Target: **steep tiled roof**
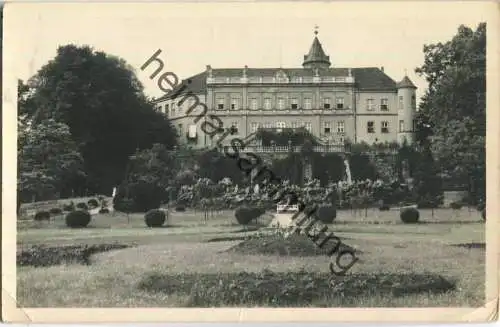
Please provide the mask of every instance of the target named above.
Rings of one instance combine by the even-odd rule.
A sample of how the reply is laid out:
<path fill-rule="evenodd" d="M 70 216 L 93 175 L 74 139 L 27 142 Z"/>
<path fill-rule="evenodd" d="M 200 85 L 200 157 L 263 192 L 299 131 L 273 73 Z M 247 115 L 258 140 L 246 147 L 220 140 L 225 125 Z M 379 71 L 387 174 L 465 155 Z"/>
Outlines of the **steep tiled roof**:
<path fill-rule="evenodd" d="M 409 78 L 408 76 L 405 76 L 401 82 L 397 83 L 397 88 L 417 88 Z"/>
<path fill-rule="evenodd" d="M 363 90 L 396 90 L 396 82 L 377 67 L 369 67 L 367 68 L 353 68 L 352 73 L 355 79 L 358 89 Z"/>
<path fill-rule="evenodd" d="M 396 90 L 396 82 L 377 67 L 369 67 L 367 68 L 352 68 L 351 73 L 355 80 L 357 88 L 361 90 Z M 313 69 L 299 68 L 247 68 L 246 73 L 247 77 L 270 77 L 275 76 L 278 71 L 284 71 L 290 78 L 297 77 L 312 77 L 315 73 Z M 174 92 L 185 85 L 189 79 L 191 81 L 181 94 L 189 91 L 195 94 L 205 93 L 206 89 L 206 84 L 207 72 L 205 71 L 182 81 L 182 83 L 174 89 Z M 212 77 L 241 77 L 243 74 L 243 68 L 229 68 L 215 69 L 212 69 Z M 319 70 L 320 76 L 337 77 L 348 76 L 349 72 L 349 68 L 330 68 Z M 156 100 L 155 102 L 168 98 L 168 94 Z"/>

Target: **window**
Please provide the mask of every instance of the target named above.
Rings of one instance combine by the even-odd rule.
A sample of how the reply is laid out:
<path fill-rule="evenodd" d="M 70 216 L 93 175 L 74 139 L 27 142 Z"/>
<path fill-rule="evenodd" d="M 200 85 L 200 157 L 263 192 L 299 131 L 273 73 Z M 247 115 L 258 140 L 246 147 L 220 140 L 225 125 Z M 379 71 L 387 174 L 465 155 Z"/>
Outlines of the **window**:
<path fill-rule="evenodd" d="M 415 95 L 412 95 L 411 101 L 412 109 L 416 109 L 416 99 Z"/>
<path fill-rule="evenodd" d="M 183 128 L 182 124 L 178 124 L 178 132 L 180 137 L 182 134 L 183 129 L 182 126 Z"/>
<path fill-rule="evenodd" d="M 404 120 L 399 120 L 399 132 L 404 132 Z"/>
<path fill-rule="evenodd" d="M 339 139 L 339 143 L 343 145 L 344 145 L 345 141 L 345 138 L 342 136 L 340 136 Z"/>
<path fill-rule="evenodd" d="M 323 101 L 323 105 L 324 109 L 330 109 L 330 98 L 324 98 Z"/>
<path fill-rule="evenodd" d="M 269 110 L 271 109 L 271 98 L 265 98 L 264 101 L 264 109 Z"/>
<path fill-rule="evenodd" d="M 173 102 L 171 105 L 171 115 L 174 115 L 175 113 L 175 105 Z"/>
<path fill-rule="evenodd" d="M 300 126 L 299 125 L 298 122 L 292 122 L 291 124 L 291 128 L 296 129 Z"/>
<path fill-rule="evenodd" d="M 311 109 L 312 103 L 311 98 L 304 98 L 304 109 Z"/>
<path fill-rule="evenodd" d="M 285 107 L 285 99 L 283 98 L 278 98 L 278 109 L 284 109 Z"/>
<path fill-rule="evenodd" d="M 308 132 L 312 132 L 312 124 L 310 122 L 306 122 L 308 123 L 305 123 L 305 128 Z"/>
<path fill-rule="evenodd" d="M 292 98 L 291 101 L 291 109 L 298 109 L 298 102 L 297 98 Z"/>
<path fill-rule="evenodd" d="M 399 110 L 402 110 L 404 106 L 403 105 L 403 96 L 399 96 L 399 100 L 398 105 Z"/>
<path fill-rule="evenodd" d="M 389 123 L 386 121 L 382 121 L 381 124 L 381 133 L 389 133 L 389 131 L 388 127 Z"/>
<path fill-rule="evenodd" d="M 258 108 L 258 102 L 256 98 L 252 98 L 250 101 L 250 108 L 253 110 L 257 110 Z"/>
<path fill-rule="evenodd" d="M 339 109 L 344 109 L 344 98 L 342 97 L 337 97 L 336 100 L 336 108 Z"/>
<path fill-rule="evenodd" d="M 281 132 L 283 128 L 286 128 L 286 123 L 284 122 L 276 122 L 276 127 L 278 132 Z"/>
<path fill-rule="evenodd" d="M 374 100 L 372 99 L 367 99 L 367 110 L 369 111 L 373 111 L 374 109 Z"/>
<path fill-rule="evenodd" d="M 387 98 L 383 98 L 382 100 L 381 98 L 381 103 L 380 107 L 381 111 L 388 111 L 388 100 Z"/>
<path fill-rule="evenodd" d="M 224 98 L 218 98 L 217 101 L 217 109 L 220 110 L 224 110 Z"/>
<path fill-rule="evenodd" d="M 251 124 L 251 132 L 253 133 L 257 131 L 259 126 L 258 123 L 254 122 L 252 123 Z"/>
<path fill-rule="evenodd" d="M 331 130 L 330 122 L 324 122 L 324 134 L 330 134 Z"/>
<path fill-rule="evenodd" d="M 413 120 L 412 123 L 412 130 L 413 132 L 417 131 L 417 120 Z"/>
<path fill-rule="evenodd" d="M 235 110 L 239 109 L 239 99 L 235 98 L 234 98 L 232 99 L 231 100 L 231 110 Z"/>
<path fill-rule="evenodd" d="M 345 122 L 343 121 L 338 121 L 337 124 L 337 133 L 342 134 L 345 132 Z"/>
<path fill-rule="evenodd" d="M 374 122 L 372 121 L 368 121 L 367 124 L 367 133 L 372 133 L 376 132 L 374 130 Z"/>
<path fill-rule="evenodd" d="M 232 128 L 234 132 L 233 135 L 236 134 L 238 134 L 239 130 L 239 123 L 237 122 L 232 122 L 231 127 Z"/>
<path fill-rule="evenodd" d="M 166 104 L 165 107 L 165 112 L 164 110 L 165 115 L 167 115 L 168 117 L 169 113 L 169 104 Z"/>
<path fill-rule="evenodd" d="M 265 123 L 264 124 L 264 128 L 268 129 L 272 128 L 272 123 L 271 122 L 267 122 Z"/>

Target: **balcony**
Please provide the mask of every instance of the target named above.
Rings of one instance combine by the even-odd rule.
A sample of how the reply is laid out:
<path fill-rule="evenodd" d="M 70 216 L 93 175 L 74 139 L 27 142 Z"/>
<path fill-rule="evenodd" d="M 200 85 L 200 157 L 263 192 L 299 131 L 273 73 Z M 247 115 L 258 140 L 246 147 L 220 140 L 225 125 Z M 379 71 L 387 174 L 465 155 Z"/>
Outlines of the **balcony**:
<path fill-rule="evenodd" d="M 238 149 L 240 152 L 265 153 L 300 153 L 303 146 L 271 146 L 251 145 L 247 145 L 245 148 L 241 147 Z M 341 144 L 336 144 L 334 145 L 325 145 L 313 146 L 314 152 L 323 153 L 342 153 L 346 151 L 345 146 Z M 224 146 L 223 149 L 228 152 L 235 150 L 230 146 Z"/>
<path fill-rule="evenodd" d="M 217 84 L 286 84 L 294 84 L 329 83 L 342 84 L 344 83 L 353 84 L 355 81 L 353 76 L 322 76 L 316 77 L 306 76 L 299 78 L 285 79 L 277 79 L 274 77 L 240 77 L 208 77 L 205 82 L 210 85 Z"/>

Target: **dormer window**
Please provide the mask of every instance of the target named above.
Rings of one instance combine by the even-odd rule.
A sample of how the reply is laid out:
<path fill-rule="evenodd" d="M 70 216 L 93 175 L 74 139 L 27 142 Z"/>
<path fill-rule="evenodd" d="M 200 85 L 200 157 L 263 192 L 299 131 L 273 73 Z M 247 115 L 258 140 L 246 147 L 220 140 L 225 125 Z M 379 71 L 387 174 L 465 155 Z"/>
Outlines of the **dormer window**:
<path fill-rule="evenodd" d="M 275 76 L 275 81 L 278 83 L 284 83 L 288 82 L 288 78 L 285 72 L 283 71 L 278 71 Z"/>

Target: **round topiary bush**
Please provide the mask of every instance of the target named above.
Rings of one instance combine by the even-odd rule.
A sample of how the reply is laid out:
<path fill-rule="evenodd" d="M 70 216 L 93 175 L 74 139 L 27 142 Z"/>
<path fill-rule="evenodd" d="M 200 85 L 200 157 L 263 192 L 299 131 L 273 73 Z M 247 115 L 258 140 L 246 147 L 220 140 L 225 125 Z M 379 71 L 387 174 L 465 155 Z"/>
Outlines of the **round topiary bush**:
<path fill-rule="evenodd" d="M 59 215 L 63 213 L 61 212 L 63 212 L 61 208 L 55 207 L 56 208 L 51 208 L 49 211 L 50 214 L 53 215 Z"/>
<path fill-rule="evenodd" d="M 419 212 L 417 209 L 413 208 L 405 208 L 401 210 L 400 216 L 401 220 L 405 223 L 417 223 L 419 219 Z"/>
<path fill-rule="evenodd" d="M 88 210 L 88 205 L 86 203 L 82 202 L 80 204 L 79 202 L 76 206 L 77 209 L 86 210 Z"/>
<path fill-rule="evenodd" d="M 166 220 L 166 216 L 164 212 L 162 210 L 155 209 L 148 211 L 145 215 L 145 222 L 148 227 L 162 227 Z"/>
<path fill-rule="evenodd" d="M 95 199 L 91 199 L 87 201 L 88 207 L 90 207 L 95 208 L 99 206 L 99 202 Z"/>
<path fill-rule="evenodd" d="M 37 221 L 50 220 L 50 213 L 46 211 L 39 211 L 41 212 L 37 212 L 34 216 L 34 220 Z"/>
<path fill-rule="evenodd" d="M 318 207 L 316 214 L 319 220 L 324 223 L 327 224 L 332 224 L 336 217 L 336 209 L 333 205 L 325 204 L 324 204 L 319 206 Z"/>
<path fill-rule="evenodd" d="M 110 212 L 109 209 L 105 208 L 101 208 L 98 212 L 100 214 L 105 214 Z"/>
<path fill-rule="evenodd" d="M 75 208 L 74 204 L 72 201 L 71 203 L 63 205 L 63 211 L 69 212 L 74 210 Z"/>
<path fill-rule="evenodd" d="M 450 203 L 450 208 L 452 208 L 454 210 L 460 210 L 462 207 L 463 206 L 462 203 L 458 202 L 454 202 Z"/>
<path fill-rule="evenodd" d="M 265 213 L 265 209 L 262 207 L 240 206 L 235 211 L 235 217 L 238 223 L 242 225 L 246 225 L 248 224 L 253 220 Z"/>
<path fill-rule="evenodd" d="M 176 205 L 175 210 L 177 212 L 185 212 L 186 210 L 185 206 L 181 204 L 177 204 L 179 205 Z"/>
<path fill-rule="evenodd" d="M 83 228 L 87 226 L 90 222 L 91 220 L 91 216 L 87 211 L 81 210 L 76 210 L 67 214 L 65 219 L 66 221 L 66 225 L 71 228 Z"/>

